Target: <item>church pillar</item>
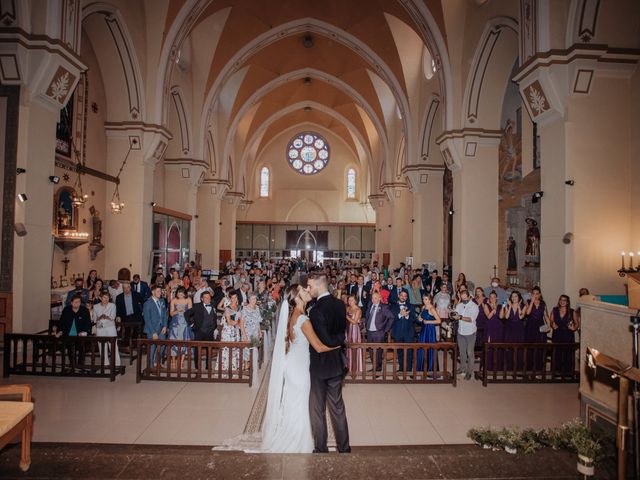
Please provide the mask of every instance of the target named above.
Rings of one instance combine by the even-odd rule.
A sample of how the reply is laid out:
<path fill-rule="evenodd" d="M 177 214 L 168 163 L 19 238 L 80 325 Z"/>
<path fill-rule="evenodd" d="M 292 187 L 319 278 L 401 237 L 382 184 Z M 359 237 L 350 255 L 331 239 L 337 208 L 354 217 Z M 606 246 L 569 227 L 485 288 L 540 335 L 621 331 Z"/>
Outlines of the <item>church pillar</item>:
<path fill-rule="evenodd" d="M 634 177 L 631 173 L 634 160 L 632 153 L 634 138 L 633 94 L 640 86 L 637 66 L 640 56 L 622 55 L 603 46 L 580 53 L 576 50 L 559 53 L 559 62 L 549 65 L 537 59 L 516 75 L 524 102 L 531 117 L 538 124 L 541 170 L 541 223 L 540 228 L 541 286 L 545 295 L 554 300 L 563 292 L 575 298 L 580 287 L 587 287 L 595 294 L 624 294 L 624 281 L 616 274 L 620 264 L 620 251 L 639 250 L 638 238 L 632 238 L 631 227 L 637 214 L 632 207 Z M 606 56 L 606 63 L 597 60 Z"/>
<path fill-rule="evenodd" d="M 413 208 L 413 204 L 410 191 L 404 186 L 398 185 L 386 188 L 387 197 L 391 200 L 389 201 L 390 209 L 390 219 L 389 224 L 391 224 L 390 239 L 390 265 L 395 268 L 402 262 L 406 262 L 406 257 L 412 256 L 413 226 L 412 222 Z"/>
<path fill-rule="evenodd" d="M 152 206 L 154 187 L 154 165 L 162 159 L 170 134 L 153 126 L 153 130 L 142 123 L 134 125 L 112 123 L 105 126 L 107 137 L 107 172 L 116 176 L 126 156 L 127 160 L 120 178 L 118 188 L 120 200 L 124 205 L 122 212 L 117 214 L 111 212 L 111 202 L 118 200 L 113 197 L 115 185 L 108 183 L 104 219 L 105 270 L 104 279 L 117 278 L 118 269 L 128 268 L 132 274 L 139 273 L 143 278 L 150 275 L 151 263 L 153 211 Z"/>
<path fill-rule="evenodd" d="M 493 273 L 493 268 L 498 262 L 498 151 L 500 132 L 479 132 L 462 130 L 458 132 L 446 132 L 438 140 L 447 165 L 453 172 L 453 260 L 452 271 L 454 279 L 460 271 L 465 273 L 466 277 L 477 285 L 488 283 Z"/>
<path fill-rule="evenodd" d="M 236 192 L 227 192 L 221 204 L 221 212 L 220 216 L 222 225 L 220 227 L 220 262 L 223 263 L 230 259 L 235 260 L 236 242 L 236 228 L 237 210 L 241 200 L 241 195 Z"/>
<path fill-rule="evenodd" d="M 436 264 L 436 268 L 441 270 L 443 265 L 443 229 L 444 225 L 443 210 L 443 167 L 430 166 L 430 167 L 413 168 L 407 175 L 411 184 L 411 191 L 413 195 L 413 248 L 414 266 L 420 266 L 426 262 L 432 262 Z"/>
<path fill-rule="evenodd" d="M 376 213 L 375 238 L 375 250 L 378 260 L 378 265 L 381 267 L 388 263 L 388 259 L 390 255 L 390 236 L 391 230 L 389 226 L 391 222 L 390 214 L 391 212 L 390 206 L 385 194 L 369 195 L 369 203 Z"/>
<path fill-rule="evenodd" d="M 198 217 L 197 221 L 196 246 L 197 251 L 202 254 L 202 265 L 204 269 L 218 269 L 220 258 L 221 206 L 221 200 L 216 192 L 216 187 L 206 183 L 206 182 L 198 188 L 197 207 Z"/>

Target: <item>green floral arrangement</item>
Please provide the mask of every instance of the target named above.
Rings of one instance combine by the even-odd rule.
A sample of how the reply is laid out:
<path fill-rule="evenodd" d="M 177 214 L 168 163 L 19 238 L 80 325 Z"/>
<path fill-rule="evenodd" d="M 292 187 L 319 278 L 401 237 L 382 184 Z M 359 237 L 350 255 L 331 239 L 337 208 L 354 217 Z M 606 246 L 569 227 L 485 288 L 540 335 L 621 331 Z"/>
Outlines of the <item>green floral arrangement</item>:
<path fill-rule="evenodd" d="M 253 336 L 249 338 L 251 342 L 253 347 L 258 348 L 261 346 L 262 342 L 261 338 Z"/>

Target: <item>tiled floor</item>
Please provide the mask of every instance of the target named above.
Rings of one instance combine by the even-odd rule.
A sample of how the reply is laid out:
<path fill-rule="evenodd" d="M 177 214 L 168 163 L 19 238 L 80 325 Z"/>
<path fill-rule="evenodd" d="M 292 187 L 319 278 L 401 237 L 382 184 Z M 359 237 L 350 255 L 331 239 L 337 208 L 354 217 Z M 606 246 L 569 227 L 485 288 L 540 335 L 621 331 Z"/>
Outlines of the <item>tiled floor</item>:
<path fill-rule="evenodd" d="M 136 384 L 134 372 L 130 371 L 114 383 L 101 379 L 74 379 L 12 376 L 4 382 L 32 384 L 35 404 L 34 442 L 64 442 L 183 445 L 216 445 L 243 432 L 258 389 L 246 385 L 151 382 Z M 578 387 L 574 384 L 544 385 L 490 385 L 484 388 L 479 381 L 460 381 L 455 388 L 450 385 L 347 385 L 344 390 L 352 445 L 426 445 L 467 443 L 466 431 L 477 425 L 516 425 L 538 427 L 558 424 L 579 415 Z"/>

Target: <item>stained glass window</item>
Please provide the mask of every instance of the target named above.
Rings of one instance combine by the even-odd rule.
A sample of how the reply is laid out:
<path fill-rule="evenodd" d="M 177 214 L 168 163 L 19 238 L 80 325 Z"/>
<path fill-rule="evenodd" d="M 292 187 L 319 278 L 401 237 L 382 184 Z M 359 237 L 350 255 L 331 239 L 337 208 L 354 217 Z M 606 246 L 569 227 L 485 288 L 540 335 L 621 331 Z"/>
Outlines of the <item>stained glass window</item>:
<path fill-rule="evenodd" d="M 290 166 L 301 174 L 310 175 L 317 173 L 325 167 L 329 160 L 329 146 L 324 138 L 317 134 L 310 132 L 304 132 L 295 136 L 289 143 L 287 149 L 287 158 Z"/>
<path fill-rule="evenodd" d="M 260 197 L 268 197 L 269 193 L 270 171 L 266 166 L 261 169 L 260 180 Z"/>
<path fill-rule="evenodd" d="M 355 199 L 356 195 L 356 173 L 355 169 L 351 168 L 347 170 L 347 199 Z"/>

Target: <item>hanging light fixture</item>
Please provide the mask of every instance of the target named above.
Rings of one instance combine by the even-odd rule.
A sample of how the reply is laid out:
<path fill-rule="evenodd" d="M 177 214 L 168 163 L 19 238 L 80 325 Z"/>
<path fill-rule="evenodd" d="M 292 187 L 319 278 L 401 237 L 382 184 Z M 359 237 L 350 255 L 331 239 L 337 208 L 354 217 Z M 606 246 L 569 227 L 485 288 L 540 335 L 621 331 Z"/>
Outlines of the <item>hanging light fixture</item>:
<path fill-rule="evenodd" d="M 120 214 L 124 210 L 125 204 L 121 200 L 119 192 L 119 188 L 120 176 L 125 166 L 132 148 L 138 144 L 138 141 L 135 137 L 131 142 L 127 153 L 116 177 L 116 185 L 111 201 L 111 212 L 114 214 Z"/>
<path fill-rule="evenodd" d="M 84 194 L 81 179 L 81 175 L 78 170 L 76 181 L 74 185 L 74 191 L 71 202 L 74 207 L 83 207 L 86 202 L 88 198 L 88 195 Z"/>

